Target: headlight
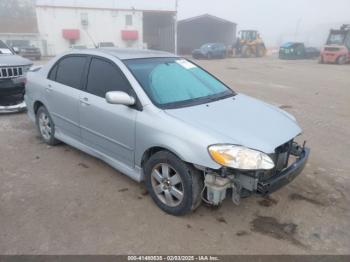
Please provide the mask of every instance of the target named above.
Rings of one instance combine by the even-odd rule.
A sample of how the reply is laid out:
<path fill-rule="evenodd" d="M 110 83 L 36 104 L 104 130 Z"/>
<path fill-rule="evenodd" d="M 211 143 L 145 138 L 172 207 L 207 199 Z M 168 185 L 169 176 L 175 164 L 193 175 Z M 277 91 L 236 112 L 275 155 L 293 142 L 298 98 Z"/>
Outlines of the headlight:
<path fill-rule="evenodd" d="M 214 161 L 223 166 L 243 170 L 269 170 L 274 168 L 274 163 L 272 159 L 266 154 L 262 152 L 254 150 L 240 146 L 232 145 L 213 145 L 208 148 L 210 154 Z"/>

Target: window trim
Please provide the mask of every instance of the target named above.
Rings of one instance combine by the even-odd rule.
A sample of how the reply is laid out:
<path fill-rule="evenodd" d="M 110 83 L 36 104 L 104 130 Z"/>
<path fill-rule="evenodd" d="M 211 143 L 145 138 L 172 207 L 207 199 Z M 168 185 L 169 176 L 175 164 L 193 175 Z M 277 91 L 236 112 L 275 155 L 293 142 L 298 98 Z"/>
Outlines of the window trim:
<path fill-rule="evenodd" d="M 105 98 L 100 96 L 98 96 L 87 91 L 88 79 L 92 62 L 93 58 L 98 59 L 108 63 L 113 67 L 119 72 L 120 72 L 121 76 L 129 85 L 131 93 L 130 95 L 134 97 L 136 102 L 135 105 L 129 107 L 135 109 L 139 111 L 143 111 L 143 107 L 139 98 L 131 83 L 124 73 L 117 64 L 110 59 L 101 56 L 95 55 L 89 55 L 89 57 L 85 73 L 85 79 L 83 87 L 81 90 L 89 94 L 105 100 Z"/>
<path fill-rule="evenodd" d="M 84 86 L 84 78 L 86 78 L 86 69 L 89 63 L 89 57 L 88 55 L 80 54 L 69 54 L 64 56 L 63 56 L 57 60 L 54 64 L 50 69 L 48 73 L 46 78 L 49 80 L 63 85 L 77 90 L 83 90 Z M 86 61 L 83 69 L 82 74 L 80 81 L 80 87 L 78 88 L 72 87 L 61 83 L 57 81 L 57 74 L 59 69 L 60 63 L 65 59 L 70 57 L 82 57 L 86 58 Z M 49 77 L 51 73 L 56 66 L 57 66 L 57 69 L 54 80 L 50 79 Z"/>

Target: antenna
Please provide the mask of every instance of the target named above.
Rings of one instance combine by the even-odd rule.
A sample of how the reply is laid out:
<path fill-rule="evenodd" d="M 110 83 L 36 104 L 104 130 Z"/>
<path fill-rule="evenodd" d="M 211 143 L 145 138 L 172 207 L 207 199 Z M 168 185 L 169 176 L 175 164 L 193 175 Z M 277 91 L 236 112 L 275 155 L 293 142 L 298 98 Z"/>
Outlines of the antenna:
<path fill-rule="evenodd" d="M 174 12 L 176 12 L 175 17 L 175 26 L 174 30 L 175 37 L 174 41 L 175 39 L 175 49 L 174 47 L 175 51 L 175 54 L 178 55 L 178 3 L 179 5 L 178 0 L 175 0 L 175 7 L 176 11 Z"/>
<path fill-rule="evenodd" d="M 85 32 L 93 44 L 95 48 L 98 48 L 97 44 L 95 42 L 89 33 L 85 28 L 84 30 Z"/>

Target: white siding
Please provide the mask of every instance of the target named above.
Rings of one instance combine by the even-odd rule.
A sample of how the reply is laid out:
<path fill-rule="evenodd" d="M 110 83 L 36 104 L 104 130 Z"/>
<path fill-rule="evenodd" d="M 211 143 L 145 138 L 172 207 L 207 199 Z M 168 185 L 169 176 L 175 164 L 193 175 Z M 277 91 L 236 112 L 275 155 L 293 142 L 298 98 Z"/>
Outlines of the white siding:
<path fill-rule="evenodd" d="M 36 7 L 39 31 L 42 39 L 47 41 L 47 45 L 48 55 L 55 55 L 67 51 L 70 47 L 70 42 L 62 37 L 62 29 L 80 29 L 80 39 L 74 44 L 81 45 L 85 45 L 89 47 L 93 47 L 93 44 L 86 32 L 86 30 L 96 43 L 101 42 L 114 42 L 115 45 L 119 47 L 127 47 L 142 48 L 143 44 L 142 27 L 143 13 L 139 11 L 116 11 L 108 10 L 86 9 L 56 8 L 48 7 L 44 8 L 39 6 L 40 7 Z M 121 38 L 121 30 L 137 30 L 139 34 L 139 40 L 128 43 Z M 81 23 L 81 14 L 87 14 L 89 24 L 85 29 Z M 125 15 L 133 15 L 133 26 L 125 26 Z"/>

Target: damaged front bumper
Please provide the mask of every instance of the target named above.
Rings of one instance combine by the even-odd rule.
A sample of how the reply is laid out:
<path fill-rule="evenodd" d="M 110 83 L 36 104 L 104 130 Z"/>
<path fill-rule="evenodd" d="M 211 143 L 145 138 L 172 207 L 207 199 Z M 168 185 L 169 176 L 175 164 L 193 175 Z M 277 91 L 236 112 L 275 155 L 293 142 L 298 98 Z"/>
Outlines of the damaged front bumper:
<path fill-rule="evenodd" d="M 24 101 L 25 85 L 25 78 L 23 77 L 18 77 L 20 78 L 8 79 L 0 80 L 0 113 L 10 113 L 21 112 L 26 110 L 26 105 Z"/>
<path fill-rule="evenodd" d="M 1 106 L 0 104 L 0 113 L 15 113 L 22 112 L 26 110 L 26 104 L 24 101 L 20 103 L 15 105 L 5 106 Z"/>
<path fill-rule="evenodd" d="M 274 158 L 276 167 L 274 170 L 266 171 L 258 171 L 244 172 L 227 168 L 221 169 L 219 173 L 211 172 L 206 173 L 205 178 L 205 187 L 202 195 L 202 199 L 209 204 L 214 205 L 220 205 L 223 200 L 232 192 L 232 200 L 235 204 L 239 204 L 241 196 L 248 196 L 254 194 L 265 196 L 277 191 L 291 182 L 302 172 L 305 167 L 311 150 L 304 145 L 300 147 L 296 142 L 291 141 L 277 149 Z M 290 164 L 290 160 L 291 156 L 295 159 L 293 163 Z"/>
<path fill-rule="evenodd" d="M 267 195 L 272 193 L 278 190 L 293 181 L 303 170 L 308 160 L 310 152 L 310 148 L 303 148 L 299 155 L 297 160 L 291 165 L 286 169 L 266 180 L 261 182 L 258 182 L 257 189 L 257 193 L 264 195 Z"/>

